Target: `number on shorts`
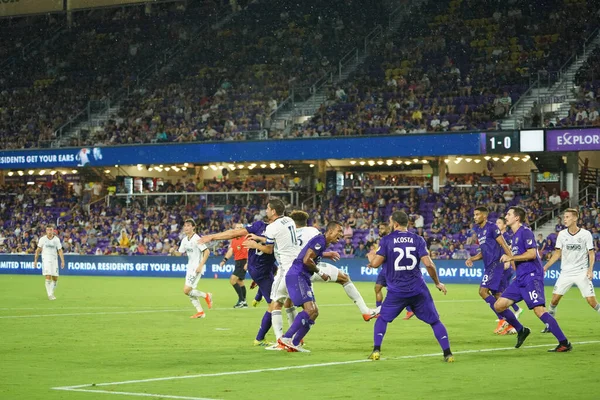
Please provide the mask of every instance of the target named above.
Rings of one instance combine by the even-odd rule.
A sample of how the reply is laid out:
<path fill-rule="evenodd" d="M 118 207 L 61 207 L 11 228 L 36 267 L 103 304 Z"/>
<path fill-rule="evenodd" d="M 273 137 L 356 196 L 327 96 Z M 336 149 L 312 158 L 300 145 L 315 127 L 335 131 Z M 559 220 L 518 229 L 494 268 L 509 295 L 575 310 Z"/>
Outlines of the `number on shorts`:
<path fill-rule="evenodd" d="M 536 291 L 537 290 L 534 290 L 529 292 L 529 296 L 531 301 L 536 301 L 538 299 L 538 295 Z"/>
<path fill-rule="evenodd" d="M 294 245 L 298 244 L 297 243 L 296 234 L 295 228 L 291 226 L 288 226 L 288 230 L 290 231 L 291 236 L 291 240 Z"/>
<path fill-rule="evenodd" d="M 396 271 L 413 270 L 417 264 L 417 258 L 411 252 L 416 251 L 416 247 L 406 247 L 406 251 L 402 248 L 396 247 L 392 250 L 396 253 L 399 253 L 395 260 L 394 264 L 394 268 Z M 407 266 L 400 265 L 400 262 L 405 258 L 410 259 L 411 264 Z"/>

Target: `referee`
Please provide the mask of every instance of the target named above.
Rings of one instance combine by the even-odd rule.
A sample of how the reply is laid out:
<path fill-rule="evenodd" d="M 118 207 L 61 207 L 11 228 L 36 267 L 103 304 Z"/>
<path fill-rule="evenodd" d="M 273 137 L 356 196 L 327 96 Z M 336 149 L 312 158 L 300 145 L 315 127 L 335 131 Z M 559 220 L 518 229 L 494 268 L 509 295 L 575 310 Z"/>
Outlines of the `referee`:
<path fill-rule="evenodd" d="M 238 296 L 238 301 L 234 306 L 234 308 L 247 308 L 248 306 L 246 300 L 246 289 L 244 282 L 246 276 L 247 268 L 248 249 L 244 248 L 242 244 L 246 238 L 240 237 L 231 240 L 229 248 L 220 264 L 222 266 L 227 262 L 232 255 L 233 255 L 235 262 L 235 269 L 230 278 L 230 284 L 232 285 Z M 243 224 L 238 224 L 235 225 L 234 229 L 242 229 L 244 228 Z"/>

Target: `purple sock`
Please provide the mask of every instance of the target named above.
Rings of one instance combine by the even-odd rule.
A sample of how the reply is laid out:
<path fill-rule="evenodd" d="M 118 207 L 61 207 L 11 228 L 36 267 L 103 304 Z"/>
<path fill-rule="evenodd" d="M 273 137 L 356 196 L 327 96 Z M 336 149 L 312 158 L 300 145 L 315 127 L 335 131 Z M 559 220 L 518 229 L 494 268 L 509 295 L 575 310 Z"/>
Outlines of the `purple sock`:
<path fill-rule="evenodd" d="M 518 303 L 513 303 L 512 307 L 515 312 L 517 312 L 521 309 L 520 308 L 517 304 Z"/>
<path fill-rule="evenodd" d="M 307 313 L 303 311 L 306 316 L 306 318 L 302 318 L 301 321 L 301 325 L 300 327 L 295 334 L 292 341 L 293 345 L 298 346 L 302 340 L 306 335 L 314 324 L 315 322 L 314 320 L 310 319 Z M 301 315 L 299 313 L 296 319 Z"/>
<path fill-rule="evenodd" d="M 376 306 L 378 307 L 382 305 L 382 301 L 376 301 Z"/>
<path fill-rule="evenodd" d="M 256 337 L 256 341 L 257 340 L 261 341 L 264 340 L 265 336 L 272 326 L 271 313 L 267 311 L 264 315 L 262 319 L 260 328 Z"/>
<path fill-rule="evenodd" d="M 496 314 L 498 319 L 502 319 L 503 318 L 500 314 L 495 311 L 494 305 L 496 301 L 496 299 L 494 296 L 490 295 L 488 297 L 483 300 L 487 303 L 489 303 L 488 304 L 494 313 Z"/>
<path fill-rule="evenodd" d="M 518 320 L 514 314 L 511 310 L 507 309 L 499 314 L 501 318 L 505 319 L 508 323 L 518 331 L 521 331 L 523 328 L 523 326 Z"/>
<path fill-rule="evenodd" d="M 263 296 L 262 297 L 262 292 L 260 290 L 260 288 L 254 298 L 257 302 L 262 300 Z"/>
<path fill-rule="evenodd" d="M 413 312 L 411 307 L 409 306 L 407 306 L 406 309 L 407 313 Z"/>
<path fill-rule="evenodd" d="M 376 320 L 374 327 L 374 346 L 378 348 L 381 346 L 383 339 L 387 329 L 387 322 L 385 322 L 381 317 Z"/>
<path fill-rule="evenodd" d="M 307 314 L 304 310 L 299 313 L 298 313 L 293 322 L 289 328 L 284 334 L 283 337 L 289 338 L 293 338 L 294 336 L 299 330 L 302 326 L 303 325 L 303 321 L 307 321 L 310 319 L 308 314 Z"/>
<path fill-rule="evenodd" d="M 549 331 L 554 335 L 559 342 L 567 341 L 566 337 L 559 326 L 555 318 L 546 311 L 540 318 L 543 323 L 548 327 Z"/>
<path fill-rule="evenodd" d="M 443 351 L 449 350 L 450 347 L 448 335 L 447 331 L 444 325 L 438 320 L 437 322 L 431 325 L 432 329 L 433 329 L 434 335 L 439 343 Z"/>

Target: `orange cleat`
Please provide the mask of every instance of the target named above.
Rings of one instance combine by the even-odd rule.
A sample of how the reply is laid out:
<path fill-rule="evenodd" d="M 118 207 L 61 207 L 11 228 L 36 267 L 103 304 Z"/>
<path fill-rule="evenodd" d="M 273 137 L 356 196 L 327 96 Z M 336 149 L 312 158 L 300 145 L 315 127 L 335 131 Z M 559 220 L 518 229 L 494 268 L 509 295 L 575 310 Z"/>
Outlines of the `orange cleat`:
<path fill-rule="evenodd" d="M 192 316 L 190 316 L 191 319 L 204 318 L 206 317 L 205 313 L 202 311 L 200 312 L 199 312 Z"/>
<path fill-rule="evenodd" d="M 495 334 L 499 334 L 505 329 L 508 324 L 505 320 L 501 319 L 503 320 L 499 320 L 498 324 L 495 330 L 494 331 Z"/>
<path fill-rule="evenodd" d="M 212 299 L 212 293 L 206 293 L 206 297 L 205 300 L 207 304 L 207 307 L 208 309 L 212 309 L 213 304 Z"/>
<path fill-rule="evenodd" d="M 507 324 L 507 325 L 502 331 L 497 334 L 502 335 L 510 335 L 517 334 L 517 332 L 515 328 L 509 324 Z"/>
<path fill-rule="evenodd" d="M 407 312 L 406 316 L 402 319 L 404 320 L 408 320 L 414 316 L 414 312 L 410 311 L 411 312 Z"/>

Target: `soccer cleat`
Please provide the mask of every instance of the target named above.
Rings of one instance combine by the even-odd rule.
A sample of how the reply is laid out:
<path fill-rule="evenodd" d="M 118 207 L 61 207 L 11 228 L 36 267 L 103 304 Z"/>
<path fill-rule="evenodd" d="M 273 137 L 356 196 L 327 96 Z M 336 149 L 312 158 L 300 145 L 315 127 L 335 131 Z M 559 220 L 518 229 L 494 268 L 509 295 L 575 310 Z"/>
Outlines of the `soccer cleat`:
<path fill-rule="evenodd" d="M 371 354 L 369 355 L 368 359 L 375 361 L 380 360 L 380 351 L 378 350 L 373 350 Z"/>
<path fill-rule="evenodd" d="M 414 316 L 414 312 L 410 311 L 411 312 L 407 312 L 406 316 L 402 319 L 404 320 L 408 320 L 410 319 Z"/>
<path fill-rule="evenodd" d="M 252 306 L 255 307 L 257 307 L 261 302 L 262 301 L 253 300 L 252 302 Z"/>
<path fill-rule="evenodd" d="M 259 285 L 254 281 L 253 280 L 250 286 L 250 288 L 251 290 L 256 288 Z"/>
<path fill-rule="evenodd" d="M 455 362 L 455 358 L 454 358 L 453 354 L 449 354 L 449 355 L 444 356 L 444 361 L 448 363 L 452 363 Z"/>
<path fill-rule="evenodd" d="M 500 320 L 494 332 L 496 334 L 501 334 L 502 331 L 505 330 L 508 325 L 508 323 L 504 320 Z"/>
<path fill-rule="evenodd" d="M 273 345 L 274 344 L 265 340 L 266 339 L 260 340 L 256 340 L 255 338 L 253 345 L 256 346 L 265 347 Z"/>
<path fill-rule="evenodd" d="M 529 328 L 525 327 L 523 327 L 523 329 L 519 332 L 517 332 L 517 342 L 515 346 L 515 348 L 517 348 L 521 347 L 525 340 L 529 335 L 531 332 Z"/>
<path fill-rule="evenodd" d="M 517 332 L 515 328 L 509 324 L 503 330 L 497 334 L 500 335 L 508 335 L 517 334 Z"/>
<path fill-rule="evenodd" d="M 514 313 L 515 317 L 518 319 L 523 312 L 523 308 L 519 308 L 519 310 L 515 312 Z"/>
<path fill-rule="evenodd" d="M 289 352 L 306 352 L 304 353 L 311 352 L 300 345 L 297 346 L 293 344 L 293 339 L 291 338 L 282 337 L 278 340 L 278 344 L 282 346 Z"/>
<path fill-rule="evenodd" d="M 548 350 L 548 352 L 568 352 L 572 350 L 572 346 L 570 342 L 566 344 L 568 345 L 563 345 L 559 344 L 556 348 Z"/>
<path fill-rule="evenodd" d="M 47 297 L 49 298 L 47 299 L 52 300 L 56 300 L 56 297 L 53 295 L 51 295 Z"/>
<path fill-rule="evenodd" d="M 212 309 L 213 303 L 212 297 L 212 293 L 206 293 L 205 302 L 206 300 L 207 307 L 208 309 Z"/>
<path fill-rule="evenodd" d="M 206 317 L 205 313 L 202 311 L 200 312 L 199 312 L 192 316 L 190 316 L 191 319 L 204 318 Z"/>
<path fill-rule="evenodd" d="M 275 343 L 275 344 L 265 347 L 265 350 L 272 351 L 281 351 L 286 349 L 285 346 L 280 345 L 279 343 Z"/>
<path fill-rule="evenodd" d="M 543 330 L 542 329 L 541 333 L 550 333 L 550 331 L 548 327 L 546 325 Z"/>
<path fill-rule="evenodd" d="M 241 302 L 241 304 L 240 308 L 248 308 L 248 305 L 246 301 L 242 301 L 244 302 Z"/>
<path fill-rule="evenodd" d="M 242 308 L 242 302 L 238 301 L 233 307 L 234 308 Z"/>
<path fill-rule="evenodd" d="M 375 308 L 377 309 L 371 309 L 369 313 L 367 314 L 362 314 L 364 321 L 368 322 L 369 321 L 372 319 L 380 317 L 379 316 L 379 308 Z"/>

